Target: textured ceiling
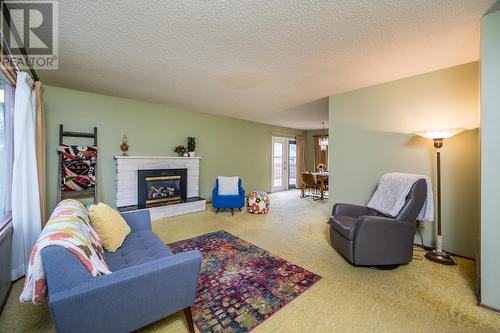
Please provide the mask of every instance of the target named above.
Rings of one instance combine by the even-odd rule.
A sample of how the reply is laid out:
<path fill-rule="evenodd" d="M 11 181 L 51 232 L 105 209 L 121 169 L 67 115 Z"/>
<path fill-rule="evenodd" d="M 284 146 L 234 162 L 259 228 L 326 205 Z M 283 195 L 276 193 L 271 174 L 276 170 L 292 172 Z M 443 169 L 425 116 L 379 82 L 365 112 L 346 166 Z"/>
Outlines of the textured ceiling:
<path fill-rule="evenodd" d="M 209 1 L 205 0 L 175 1 L 154 0 L 146 1 L 129 1 L 65 0 L 59 2 L 59 70 L 38 72 L 45 83 L 93 92 L 154 102 L 196 111 L 205 112 L 302 129 L 320 128 L 328 116 L 326 96 L 370 85 L 477 60 L 479 56 L 479 24 L 481 15 L 493 4 L 495 0 L 409 0 L 279 1 Z"/>

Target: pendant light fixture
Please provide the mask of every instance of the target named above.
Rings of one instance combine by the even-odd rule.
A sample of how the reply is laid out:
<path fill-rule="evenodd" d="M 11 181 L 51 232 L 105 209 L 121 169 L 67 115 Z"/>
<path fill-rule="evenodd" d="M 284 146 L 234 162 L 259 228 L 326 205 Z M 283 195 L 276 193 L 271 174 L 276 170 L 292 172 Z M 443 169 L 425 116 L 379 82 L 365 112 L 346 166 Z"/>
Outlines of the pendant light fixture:
<path fill-rule="evenodd" d="M 328 147 L 328 135 L 325 134 L 325 131 L 324 122 L 322 122 L 323 135 L 319 137 L 318 142 L 319 145 L 321 150 L 324 151 L 326 151 Z"/>

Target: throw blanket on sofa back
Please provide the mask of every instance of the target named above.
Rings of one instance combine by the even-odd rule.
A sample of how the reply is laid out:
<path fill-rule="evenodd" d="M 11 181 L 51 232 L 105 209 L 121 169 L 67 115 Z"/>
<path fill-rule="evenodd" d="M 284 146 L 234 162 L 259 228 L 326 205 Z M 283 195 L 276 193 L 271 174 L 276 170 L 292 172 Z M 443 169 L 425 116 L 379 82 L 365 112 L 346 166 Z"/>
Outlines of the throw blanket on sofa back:
<path fill-rule="evenodd" d="M 96 232 L 91 228 L 87 209 L 78 201 L 72 199 L 68 199 L 60 202 L 52 214 L 47 224 L 41 233 L 32 251 L 30 258 L 23 291 L 20 296 L 20 301 L 27 301 L 31 300 L 35 304 L 40 304 L 47 293 L 41 253 L 44 248 L 50 246 L 63 246 L 78 257 L 84 265 L 94 277 L 100 275 L 111 273 L 104 259 L 103 253 L 102 242 Z"/>

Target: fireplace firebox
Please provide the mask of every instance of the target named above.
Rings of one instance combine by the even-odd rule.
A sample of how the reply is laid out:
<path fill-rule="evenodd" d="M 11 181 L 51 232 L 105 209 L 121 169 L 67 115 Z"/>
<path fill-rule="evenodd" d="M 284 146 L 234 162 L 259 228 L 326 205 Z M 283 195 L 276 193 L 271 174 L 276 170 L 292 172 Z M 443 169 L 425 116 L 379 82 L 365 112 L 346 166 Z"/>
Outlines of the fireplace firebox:
<path fill-rule="evenodd" d="M 138 207 L 150 207 L 166 205 L 171 205 L 186 202 L 187 182 L 187 169 L 157 169 L 153 170 L 138 170 Z"/>

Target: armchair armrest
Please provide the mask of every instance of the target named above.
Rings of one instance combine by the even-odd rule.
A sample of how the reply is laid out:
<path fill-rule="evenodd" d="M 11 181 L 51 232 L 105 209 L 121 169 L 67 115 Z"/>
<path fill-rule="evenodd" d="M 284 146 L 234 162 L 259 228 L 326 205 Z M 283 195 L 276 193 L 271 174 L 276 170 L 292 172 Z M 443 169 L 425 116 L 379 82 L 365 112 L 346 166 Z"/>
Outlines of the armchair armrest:
<path fill-rule="evenodd" d="M 191 306 L 194 302 L 196 293 L 201 263 L 201 253 L 196 250 L 162 258 L 136 266 L 117 271 L 107 275 L 91 279 L 80 285 L 51 295 L 49 300 L 49 304 L 58 332 L 127 332 L 135 330 L 170 314 Z"/>
<path fill-rule="evenodd" d="M 214 187 L 212 191 L 212 201 L 213 201 L 217 198 L 218 194 L 218 188 L 216 187 Z"/>
<path fill-rule="evenodd" d="M 405 264 L 412 260 L 414 236 L 416 231 L 416 223 L 399 220 L 381 216 L 361 216 L 356 226 L 354 238 L 354 253 L 356 253 L 356 265 L 370 265 L 372 258 L 377 258 L 377 265 L 390 264 Z"/>
<path fill-rule="evenodd" d="M 130 227 L 133 232 L 142 231 L 147 231 L 152 229 L 151 227 L 150 212 L 147 209 L 143 210 L 126 212 L 120 213 Z"/>
<path fill-rule="evenodd" d="M 244 197 L 245 195 L 245 189 L 242 187 L 240 187 L 239 190 L 239 195 Z"/>
<path fill-rule="evenodd" d="M 365 215 L 375 215 L 375 213 L 368 208 L 364 206 L 350 204 L 340 203 L 336 203 L 333 207 L 332 212 L 332 216 L 337 215 L 346 216 L 357 217 Z"/>

